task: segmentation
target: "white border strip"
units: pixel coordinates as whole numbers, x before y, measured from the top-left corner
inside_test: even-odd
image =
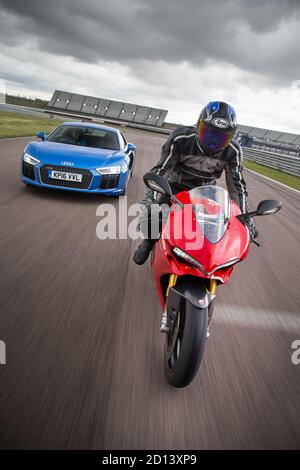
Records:
[[[249,169],[245,167],[244,170],[256,174],[254,175],[258,175],[268,180],[286,188],[286,189],[291,190],[299,194],[300,194],[300,191],[296,189],[286,185],[262,174],[253,170]]]

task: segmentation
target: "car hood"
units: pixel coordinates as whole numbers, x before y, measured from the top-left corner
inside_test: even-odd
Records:
[[[42,162],[57,165],[65,165],[61,162],[67,162],[73,164],[72,166],[79,168],[97,168],[103,166],[120,163],[124,156],[122,151],[118,150],[99,149],[74,145],[64,144],[46,141],[34,142],[29,143],[25,150],[28,153]]]

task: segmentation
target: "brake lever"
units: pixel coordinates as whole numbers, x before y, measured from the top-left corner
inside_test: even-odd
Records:
[[[253,240],[252,239],[252,243],[253,243],[259,247],[261,246],[257,241]]]

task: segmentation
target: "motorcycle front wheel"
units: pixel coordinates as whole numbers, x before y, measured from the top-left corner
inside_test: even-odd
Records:
[[[174,386],[179,388],[187,386],[194,378],[199,368],[204,351],[207,330],[208,318],[208,308],[198,308],[182,297],[178,310],[175,315],[170,332],[166,334],[164,357],[164,365],[165,375],[169,383]]]

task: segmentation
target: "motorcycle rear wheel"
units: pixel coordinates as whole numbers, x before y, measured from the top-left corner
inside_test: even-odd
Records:
[[[204,351],[205,346],[208,320],[208,308],[198,308],[193,305],[187,300],[182,297],[173,325],[170,332],[166,334],[164,357],[164,369],[166,378],[171,385],[179,388],[187,386],[194,378],[199,368]]]

